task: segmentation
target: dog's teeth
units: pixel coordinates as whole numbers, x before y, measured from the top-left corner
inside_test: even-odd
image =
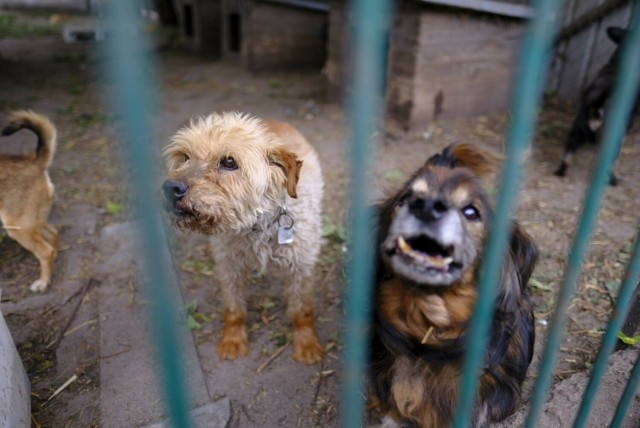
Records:
[[[413,249],[408,245],[402,236],[400,236],[397,241],[398,243],[398,245],[401,250],[402,251],[406,253],[411,254],[413,253]]]
[[[441,268],[447,265],[443,259],[439,257],[428,257],[428,259],[429,263],[436,267]]]
[[[454,261],[452,257],[443,258],[439,256],[435,257],[433,257],[427,256],[427,262],[437,268],[443,268],[448,267],[451,262]]]

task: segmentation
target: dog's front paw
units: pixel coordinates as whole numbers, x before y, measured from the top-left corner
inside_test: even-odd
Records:
[[[30,289],[33,292],[44,292],[46,291],[48,286],[48,282],[44,280],[40,279],[38,279],[31,284]]]
[[[245,326],[245,313],[242,311],[233,311],[225,308],[224,315],[224,326],[221,340],[218,345],[218,352],[220,360],[228,359],[232,360],[240,357],[244,357],[248,355],[248,338]]]
[[[239,357],[246,357],[248,354],[248,341],[245,333],[245,337],[233,336],[234,337],[227,336],[223,336],[218,345],[218,353],[221,360],[227,359],[231,360],[235,359]]]
[[[302,329],[294,332],[294,338],[293,342],[294,348],[293,356],[294,360],[308,364],[314,364],[319,363],[322,359],[324,351],[315,333],[312,329]]]

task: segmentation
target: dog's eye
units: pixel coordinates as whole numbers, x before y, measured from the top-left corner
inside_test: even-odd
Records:
[[[180,156],[182,156],[182,162],[183,164],[187,164],[190,160],[190,156],[188,154],[184,153]]]
[[[480,220],[480,214],[478,210],[475,206],[471,205],[468,205],[462,209],[462,212],[465,217],[466,218],[471,221],[476,221]]]
[[[238,169],[238,166],[234,158],[229,156],[230,157],[225,157],[220,160],[220,167],[227,170],[234,170]]]

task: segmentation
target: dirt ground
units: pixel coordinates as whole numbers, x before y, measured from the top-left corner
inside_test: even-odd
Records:
[[[343,278],[343,262],[346,245],[345,219],[348,208],[348,137],[346,113],[339,104],[326,101],[322,72],[249,74],[233,62],[214,62],[187,54],[165,37],[157,47],[158,93],[156,123],[158,153],[169,137],[193,115],[231,109],[287,121],[300,129],[318,150],[326,179],[324,233],[327,241],[317,271],[317,297],[320,335],[329,352],[321,366],[311,369],[294,366],[289,347],[268,366],[277,375],[264,380],[252,373],[290,340],[281,287],[260,276],[250,291],[248,321],[252,351],[248,362],[218,362],[215,347],[221,324],[221,308],[215,270],[225,267],[213,265],[205,238],[195,235],[177,236],[175,257],[200,362],[211,396],[230,396],[232,404],[231,426],[338,426]],[[59,128],[59,148],[50,174],[58,192],[51,220],[61,231],[61,255],[86,248],[77,258],[59,257],[49,293],[33,297],[27,287],[38,274],[37,261],[0,229],[0,282],[3,312],[32,381],[32,406],[34,426],[99,426],[98,407],[100,344],[91,333],[77,352],[76,373],[80,379],[54,400],[46,400],[66,379],[56,362],[57,348],[78,311],[95,304],[95,289],[84,269],[99,253],[99,229],[130,219],[129,198],[118,135],[118,119],[104,105],[111,84],[103,79],[98,45],[66,45],[59,36],[59,26],[48,23],[47,17],[21,17],[22,27],[0,20],[0,121],[11,109],[30,108],[49,116]],[[516,216],[539,245],[541,258],[530,285],[537,317],[538,345],[542,343],[566,261],[598,148],[590,145],[579,152],[567,178],[560,180],[552,174],[561,156],[562,142],[570,124],[572,108],[547,96],[527,165]],[[559,354],[556,381],[591,366],[629,256],[640,215],[640,134],[636,128],[627,137],[616,168],[621,184],[609,188],[577,290],[569,310],[568,332]],[[407,133],[385,133],[372,173],[378,197],[395,189],[429,156],[452,142],[469,142],[501,151],[509,119],[506,113],[468,119],[433,123]],[[297,411],[286,420],[273,420],[269,414],[279,405],[279,392],[294,389],[303,399],[294,405]],[[34,140],[23,133],[2,142],[2,152],[30,153]],[[77,223],[89,215],[96,220],[90,233],[77,235]],[[61,293],[59,282],[78,280],[75,294]],[[84,412],[71,414],[65,409],[82,395]],[[89,317],[84,328],[96,332],[100,325]],[[37,302],[38,311],[24,310]]]

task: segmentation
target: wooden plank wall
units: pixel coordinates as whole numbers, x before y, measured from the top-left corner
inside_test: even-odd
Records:
[[[386,88],[386,112],[388,117],[404,128],[427,124],[439,117],[467,117],[497,111],[504,111],[509,108],[511,88],[525,26],[522,20],[431,5],[415,0],[394,0],[395,9],[390,35]],[[546,89],[558,93],[563,99],[574,100],[578,98],[582,90],[608,60],[615,47],[606,35],[605,28],[612,25],[626,26],[631,14],[631,5],[623,5],[557,46]],[[330,0],[328,53],[325,70],[330,90],[335,100],[345,89],[344,78],[351,56],[347,53],[351,29],[345,0]],[[567,0],[563,28],[593,9],[611,0]]]
[[[244,65],[252,71],[257,71],[271,69],[320,69],[325,65],[328,17],[327,13],[314,11],[275,4],[254,1],[249,14],[243,21],[243,40],[242,55]]]
[[[509,106],[512,81],[524,27],[521,20],[497,17],[492,15],[465,12],[433,7],[423,7],[420,23],[414,92],[414,106],[409,120],[411,125],[426,124],[439,117],[466,117],[506,110]]]
[[[390,43],[388,55],[386,98],[386,113],[388,117],[404,127],[410,126],[410,121],[416,102],[420,95],[415,93],[416,80],[416,67],[419,53],[420,25],[421,5],[417,2],[409,0],[397,1],[390,34]]]
[[[326,76],[328,87],[328,98],[335,101],[342,101],[343,93],[345,86],[346,73],[349,68],[348,62],[351,57],[347,51],[349,47],[352,34],[352,30],[348,20],[347,7],[344,1],[340,0],[329,0],[329,19],[328,28],[327,57],[324,71]]]
[[[558,45],[554,54],[551,70],[547,85],[547,90],[557,94],[560,98],[569,101],[578,101],[583,90],[595,76],[601,67],[607,62],[617,46],[606,36],[606,27],[613,26],[626,27],[631,15],[632,9],[631,2],[616,9],[594,22],[584,29]],[[564,27],[570,24],[594,8],[602,4],[607,0],[568,0],[565,12]]]

